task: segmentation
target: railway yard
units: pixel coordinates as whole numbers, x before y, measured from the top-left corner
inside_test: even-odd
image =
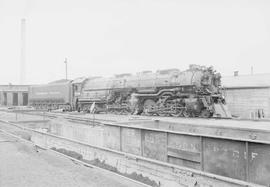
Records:
[[[10,169],[18,164],[18,172],[12,176],[35,185],[35,178],[40,178],[40,182],[46,186],[51,186],[52,183],[64,186],[86,186],[108,186],[226,186],[270,186],[270,156],[270,135],[269,121],[265,120],[206,119],[198,118],[185,118],[150,116],[102,114],[92,114],[73,112],[50,112],[34,110],[21,110],[1,109],[0,118],[1,145],[10,151],[6,152],[1,149],[1,158],[7,160],[6,167],[1,167],[2,186],[14,185],[19,186],[19,180],[13,183],[9,175]],[[55,167],[51,180],[45,181],[37,173],[43,173],[50,179],[50,167]],[[35,168],[28,167],[30,160],[37,163]],[[75,178],[68,177],[71,173],[76,173]],[[27,168],[27,173],[21,172],[23,168]],[[115,174],[105,176],[107,171]],[[45,162],[49,162],[49,167],[45,168]],[[60,183],[65,179],[68,183]],[[8,173],[2,169],[7,169]],[[103,168],[100,172],[99,168]]]
[[[84,1],[0,0],[0,43],[2,68],[0,70],[0,187],[179,187],[270,187],[270,75],[269,71],[270,53],[270,2],[265,0],[219,1],[150,0],[136,1]]]

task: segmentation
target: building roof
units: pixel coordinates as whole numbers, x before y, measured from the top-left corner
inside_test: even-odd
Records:
[[[52,81],[54,82],[50,82],[47,84],[57,84],[68,83],[72,80],[63,79],[59,79],[61,80]]]
[[[270,87],[270,74],[255,74],[251,75],[243,75],[222,77],[221,83],[222,81],[222,86],[226,88],[237,88],[256,87]]]
[[[81,77],[74,79],[72,82],[72,84],[79,84],[84,82],[87,78],[85,77]]]

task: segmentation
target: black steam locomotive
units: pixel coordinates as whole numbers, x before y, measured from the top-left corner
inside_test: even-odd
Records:
[[[225,100],[221,91],[221,78],[220,74],[215,72],[212,67],[207,67],[195,65],[190,65],[189,69],[185,71],[180,71],[176,69],[161,70],[154,73],[148,71],[140,72],[135,75],[127,74],[121,74],[114,77],[107,78],[99,77],[90,77],[81,81],[74,80],[62,83],[66,86],[61,87],[59,82],[46,85],[31,86],[29,95],[31,104],[38,108],[48,108],[52,109],[61,108],[67,110],[90,111],[91,105],[93,108],[96,113],[106,112],[105,113],[154,115],[162,116],[201,117],[207,118],[212,117],[232,117],[226,106]],[[40,94],[40,90],[47,93]],[[56,90],[51,90],[53,88]]]

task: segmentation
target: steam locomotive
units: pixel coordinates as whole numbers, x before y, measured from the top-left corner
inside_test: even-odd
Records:
[[[110,78],[98,77],[91,77],[87,78],[82,81],[74,80],[63,83],[62,91],[57,90],[61,88],[59,82],[41,86],[31,86],[29,93],[30,103],[37,108],[47,108],[54,109],[62,107],[65,110],[89,111],[94,102],[94,111],[97,113],[138,114],[164,116],[189,117],[201,117],[205,118],[214,117],[221,117],[230,118],[231,116],[226,106],[225,100],[222,93],[221,84],[221,75],[215,71],[212,67],[208,67],[195,65],[190,65],[189,69],[182,71],[175,69],[160,70],[154,73],[148,71],[140,72],[135,75],[127,74],[120,74]],[[40,88],[44,91],[46,87],[49,88],[55,88],[56,90],[50,90],[46,98],[37,97]],[[49,93],[58,93],[58,98],[54,95]],[[43,96],[47,95],[43,93]]]

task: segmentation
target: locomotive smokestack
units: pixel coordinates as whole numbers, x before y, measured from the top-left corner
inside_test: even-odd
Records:
[[[25,48],[25,36],[26,28],[25,30],[26,20],[24,19],[25,18],[21,19],[21,50],[20,67],[20,84],[25,84],[25,67],[26,63]]]

